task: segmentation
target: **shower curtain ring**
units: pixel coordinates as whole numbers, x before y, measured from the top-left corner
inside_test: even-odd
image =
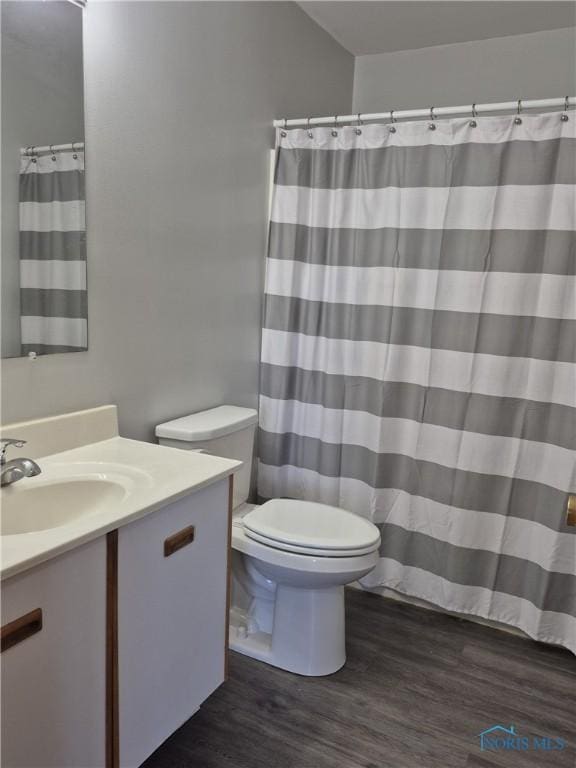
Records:
[[[436,120],[436,116],[434,113],[434,107],[430,107],[430,119],[431,121],[428,126],[430,130],[436,130],[436,126],[434,122],[432,121]]]
[[[564,102],[564,110],[562,114],[561,115],[561,121],[565,122],[569,120],[569,117],[567,113],[569,108],[569,98],[570,97],[566,96]]]
[[[360,127],[362,125],[361,114],[362,113],[358,113],[357,116],[357,126],[355,130],[355,134],[357,135],[361,135],[362,131]]]
[[[287,135],[287,118],[284,118],[284,124],[283,128],[280,133],[281,137],[285,138]]]
[[[37,161],[37,159],[35,155],[34,156],[34,151],[35,145],[31,145],[30,150],[30,155],[32,159],[32,163],[36,163]]]
[[[472,118],[469,123],[470,128],[471,127],[477,127],[477,122],[475,118],[477,117],[476,105],[477,104],[473,103],[471,108]]]
[[[396,128],[394,124],[396,122],[396,118],[394,116],[394,111],[396,111],[392,109],[391,111],[390,109],[390,116],[391,124],[389,128],[389,132],[391,133],[395,133],[396,132]]]
[[[75,142],[72,142],[71,148],[72,148],[73,155],[73,159],[78,159],[78,156],[75,150]]]
[[[517,125],[521,125],[522,123],[522,118],[520,117],[522,109],[522,100],[518,98],[517,107],[517,115],[515,119],[514,120],[514,124]]]
[[[52,154],[51,160],[55,162],[56,160],[56,156],[53,149],[53,145],[49,145],[49,149]]]
[[[313,132],[311,129],[311,119],[309,116],[307,119],[307,133],[308,137],[312,139],[313,137]]]
[[[331,134],[333,137],[337,137],[338,135],[338,131],[336,130],[338,122],[338,115],[335,115],[334,118],[334,126],[332,132],[331,130]]]

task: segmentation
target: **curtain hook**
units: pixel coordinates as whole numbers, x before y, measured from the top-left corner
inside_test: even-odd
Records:
[[[561,121],[565,122],[569,120],[568,112],[569,106],[569,98],[570,97],[566,96],[564,102],[564,110],[562,114],[561,115]]]
[[[283,128],[280,133],[281,137],[284,138],[287,136],[287,118],[284,118],[284,124]]]
[[[361,135],[362,131],[360,127],[362,125],[361,114],[362,113],[358,113],[357,116],[357,126],[355,130],[355,134],[357,135]]]
[[[430,107],[430,119],[431,121],[428,126],[430,130],[436,130],[436,126],[434,122],[432,121],[436,120],[436,117],[434,113],[434,107]]]
[[[30,150],[30,155],[32,159],[32,163],[36,164],[37,160],[36,156],[34,154],[35,145],[31,145]]]
[[[308,137],[312,139],[313,137],[313,132],[311,129],[311,119],[309,116],[307,119],[307,133]]]
[[[78,159],[78,156],[75,150],[75,142],[72,142],[72,145],[73,159]]]
[[[333,137],[337,137],[338,135],[338,133],[336,129],[337,128],[338,120],[338,115],[335,115],[334,118],[334,126],[331,132],[331,134]]]
[[[53,147],[52,145],[49,145],[49,149],[52,154],[51,160],[55,162],[56,160],[56,156],[54,152]]]
[[[469,123],[470,128],[471,127],[477,127],[477,122],[475,118],[477,117],[476,105],[477,104],[473,103],[471,108],[472,118]]]
[[[396,110],[391,109],[390,112],[390,116],[391,124],[389,128],[389,132],[391,133],[395,133],[397,129],[396,128],[394,124],[396,122],[396,118],[394,116],[394,111]]]
[[[514,124],[517,125],[521,125],[522,123],[522,118],[520,117],[522,109],[522,100],[518,98],[517,107],[517,115],[515,119],[514,120]]]

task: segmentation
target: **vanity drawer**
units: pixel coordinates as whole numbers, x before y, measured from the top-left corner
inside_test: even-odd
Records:
[[[200,705],[224,680],[227,637],[227,589],[229,480],[227,478],[120,529],[118,533],[118,636],[119,738],[120,765],[124,768],[139,765],[172,733],[196,711]]]

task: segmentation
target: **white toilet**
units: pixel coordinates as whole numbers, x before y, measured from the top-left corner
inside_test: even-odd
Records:
[[[361,517],[338,508],[311,502],[275,498],[260,506],[247,504],[257,413],[252,409],[229,406],[222,406],[159,425],[155,430],[160,444],[191,450],[201,450],[217,455],[242,460],[245,464],[235,476],[234,486],[232,538],[233,556],[233,580],[230,634],[230,648],[246,655],[298,674],[314,676],[332,674],[345,664],[344,586],[367,574],[377,565],[380,535],[375,525]]]

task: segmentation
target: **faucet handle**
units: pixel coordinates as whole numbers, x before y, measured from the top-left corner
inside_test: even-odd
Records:
[[[19,448],[23,447],[26,443],[26,440],[8,438],[0,439],[0,464],[5,463],[6,459],[6,452],[9,447],[12,446]]]

